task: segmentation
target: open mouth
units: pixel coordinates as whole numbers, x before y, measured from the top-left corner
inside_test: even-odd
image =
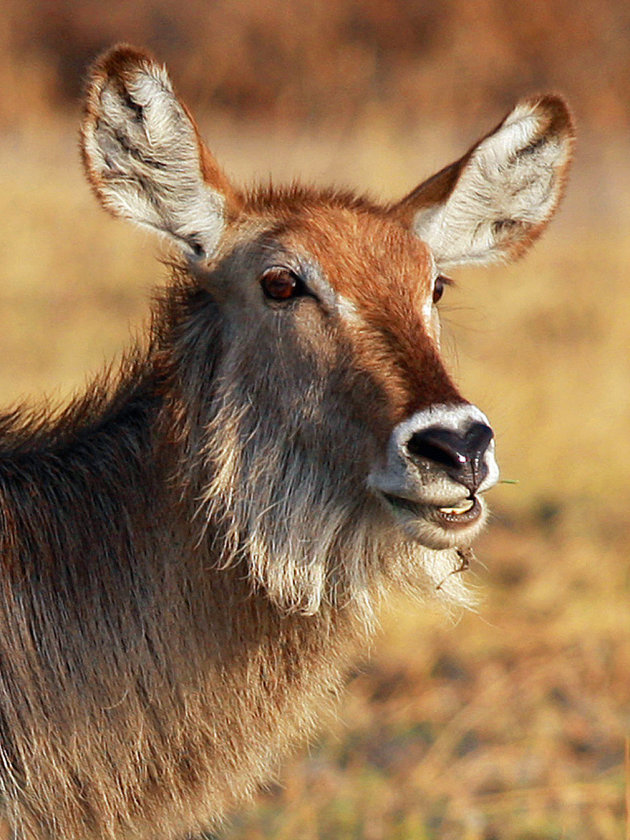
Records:
[[[454,505],[440,507],[420,502],[416,502],[400,497],[385,493],[382,495],[394,510],[412,514],[416,518],[428,519],[447,530],[454,530],[467,527],[477,522],[482,514],[482,505],[477,496],[471,496]]]

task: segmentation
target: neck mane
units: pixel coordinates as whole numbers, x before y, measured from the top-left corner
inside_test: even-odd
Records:
[[[297,462],[279,460],[273,448],[253,457],[240,443],[247,420],[213,378],[222,335],[208,327],[211,301],[181,286],[160,308],[149,350],[128,360],[117,380],[102,380],[61,414],[6,415],[0,422],[0,548],[4,577],[0,619],[0,732],[7,766],[6,799],[15,807],[14,824],[33,836],[62,835],[75,839],[129,832],[150,837],[161,824],[165,834],[199,831],[243,795],[251,793],[291,745],[308,737],[319,713],[337,695],[347,669],[372,630],[375,608],[390,580],[423,580],[429,590],[440,576],[456,584],[451,556],[423,551],[356,526],[365,512],[342,510],[315,482],[289,509],[282,487],[269,471],[300,484]],[[28,795],[35,778],[38,801],[47,802],[45,813]],[[206,323],[203,342],[194,326],[198,316]],[[446,571],[425,566],[436,556]],[[32,710],[28,719],[20,713],[26,702]]]

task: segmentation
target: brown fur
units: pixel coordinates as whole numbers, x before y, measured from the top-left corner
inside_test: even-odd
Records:
[[[399,553],[390,539],[363,570],[327,568],[326,601],[311,615],[306,590],[291,604],[292,581],[277,589],[273,565],[248,580],[246,551],[225,520],[225,494],[213,499],[212,513],[200,517],[198,507],[210,471],[203,427],[216,414],[217,388],[212,383],[221,354],[222,332],[211,296],[183,276],[157,308],[149,352],[132,354],[117,380],[103,379],[57,419],[12,414],[3,418],[0,475],[2,595],[0,606],[0,732],[3,760],[2,784],[8,820],[23,837],[175,836],[200,830],[252,792],[272,772],[287,748],[308,737],[322,711],[337,695],[346,669],[369,634],[369,616],[360,598],[378,601]],[[296,423],[302,436],[310,434],[308,420],[300,424],[295,405],[278,406],[271,434]],[[353,391],[358,403],[384,394],[368,380]],[[417,557],[405,573],[420,586],[425,577]],[[339,399],[353,385],[338,371]],[[333,485],[335,470],[330,462],[324,466]],[[265,448],[266,467],[272,464],[274,454]],[[217,402],[234,405],[223,393]],[[223,421],[217,433],[229,434]],[[397,572],[400,587],[408,581]]]
[[[348,330],[360,364],[373,376],[386,383],[391,425],[436,402],[457,403],[463,401],[441,363],[437,348],[428,336],[420,312],[423,302],[430,293],[431,272],[429,250],[425,244],[363,200],[357,198],[325,193],[313,196],[302,191],[300,195],[301,206],[297,209],[283,197],[267,198],[268,206],[290,218],[288,244],[295,248],[302,248],[315,257],[338,292],[355,305],[361,322]]]
[[[103,382],[58,420],[28,424],[5,417],[0,472],[2,587],[0,665],[3,789],[9,820],[20,835],[37,837],[168,836],[199,830],[245,795],[272,770],[290,742],[306,737],[312,730],[315,709],[329,702],[339,688],[342,669],[360,632],[352,613],[327,609],[307,618],[275,609],[263,592],[251,587],[240,562],[217,572],[213,549],[216,533],[200,542],[194,487],[203,481],[185,454],[191,437],[200,432],[195,414],[203,397],[181,380],[173,335],[183,327],[180,310],[195,309],[197,290],[180,288],[176,307],[171,299],[157,322],[149,356],[131,360],[117,385]],[[213,359],[208,358],[206,372],[210,377]]]
[[[426,407],[464,402],[441,363],[436,336],[427,322],[435,273],[428,246],[412,235],[406,213],[455,178],[443,176],[390,211],[351,194],[297,187],[242,193],[228,184],[161,69],[145,54],[124,45],[96,62],[87,96],[82,145],[88,179],[106,208],[169,235],[189,259],[174,265],[172,283],[155,306],[147,348],[131,352],[118,375],[107,375],[61,413],[13,411],[0,419],[0,784],[5,813],[13,833],[32,840],[180,837],[211,826],[271,775],[285,752],[311,734],[318,719],[338,693],[350,664],[366,643],[380,599],[393,587],[465,604],[468,596],[457,574],[463,562],[455,549],[431,550],[403,535],[382,500],[367,489],[366,476],[381,459],[395,425]],[[304,275],[320,290],[284,305],[264,299],[259,279],[267,266],[281,263]],[[187,166],[185,199],[173,193],[179,166]],[[162,98],[165,120],[142,110]],[[187,200],[204,216],[197,228]]]

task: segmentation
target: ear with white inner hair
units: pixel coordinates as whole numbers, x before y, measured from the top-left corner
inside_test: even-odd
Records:
[[[521,101],[492,132],[477,143],[460,159],[424,182],[389,210],[397,219],[410,228],[431,247],[438,267],[470,263],[480,264],[517,258],[539,237],[555,211],[563,194],[573,149],[574,129],[570,113],[564,101],[558,96],[548,95]]]
[[[221,238],[228,215],[238,207],[238,195],[221,171],[203,143],[192,117],[176,96],[166,70],[147,54],[126,45],[118,45],[99,58],[92,67],[87,89],[84,117],[81,130],[81,149],[87,176],[102,205],[115,216],[124,217],[167,236],[192,260],[200,260],[213,255]]]

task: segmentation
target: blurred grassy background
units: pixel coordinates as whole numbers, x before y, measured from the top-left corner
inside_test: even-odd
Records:
[[[199,116],[210,145],[234,180],[302,178],[346,185],[392,200],[459,154],[523,94],[551,89],[566,93],[577,115],[580,137],[572,179],[562,212],[536,250],[517,266],[459,272],[443,306],[446,351],[464,393],[488,411],[496,429],[503,476],[520,482],[493,490],[494,521],[477,548],[479,561],[472,574],[485,599],[479,611],[449,622],[426,606],[398,602],[384,618],[382,636],[352,682],[336,722],[310,750],[285,767],[279,783],[225,828],[225,840],[299,837],[305,840],[507,840],[620,838],[627,830],[626,799],[630,794],[624,751],[630,722],[629,493],[630,433],[630,302],[624,271],[630,255],[630,179],[628,172],[630,5],[612,1],[508,4],[495,0],[428,2],[405,0],[226,2],[143,0],[135,2],[4,0],[0,31],[0,396],[4,403],[46,395],[64,399],[124,346],[146,317],[150,287],[164,279],[152,239],[104,217],[83,182],[75,144],[84,67],[99,50],[120,39],[149,47],[170,66],[179,88]]]

